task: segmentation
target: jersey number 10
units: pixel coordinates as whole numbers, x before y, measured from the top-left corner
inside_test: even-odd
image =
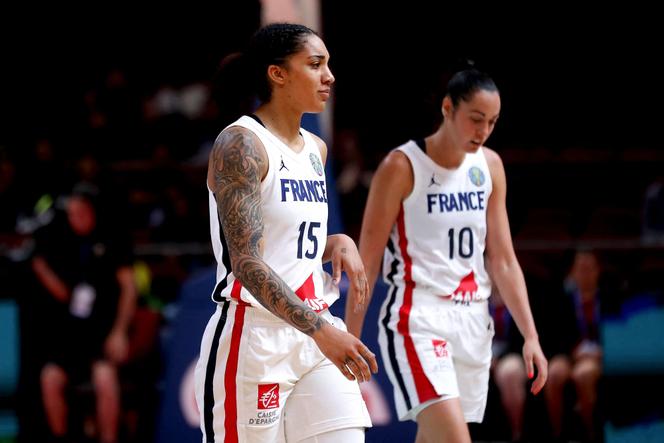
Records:
[[[458,236],[458,255],[463,258],[470,258],[473,254],[474,251],[473,246],[473,235],[472,231],[470,227],[464,227],[459,231]],[[454,247],[455,239],[455,228],[450,228],[448,232],[449,242],[449,258],[454,260],[455,245]],[[468,245],[467,251],[464,250],[464,237],[468,237],[467,245]]]

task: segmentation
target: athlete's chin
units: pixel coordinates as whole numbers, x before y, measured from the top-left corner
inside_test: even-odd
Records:
[[[309,110],[305,111],[308,113],[319,113],[324,111],[326,106],[326,103],[324,102],[320,102],[315,106],[311,106]]]
[[[465,151],[468,153],[475,153],[480,149],[482,145],[480,144],[471,142],[466,145],[466,147]]]

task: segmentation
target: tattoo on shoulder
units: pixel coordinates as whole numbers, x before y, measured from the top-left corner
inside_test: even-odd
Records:
[[[286,321],[304,333],[311,334],[323,326],[323,320],[311,309],[299,300],[292,290],[262,259],[263,223],[260,188],[262,171],[265,167],[266,159],[254,137],[242,128],[228,128],[218,138],[211,154],[212,170],[214,177],[214,190],[221,224],[233,264],[233,272],[257,300],[270,311]]]

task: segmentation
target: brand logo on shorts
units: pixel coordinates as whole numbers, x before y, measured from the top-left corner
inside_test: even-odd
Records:
[[[313,153],[310,153],[310,160],[313,168],[318,175],[321,176],[323,175],[323,168],[321,163],[317,155]]]
[[[279,408],[279,383],[273,383],[269,384],[258,385],[258,409],[261,410]]]
[[[432,342],[434,348],[434,352],[436,356],[436,357],[440,358],[444,357],[448,357],[448,352],[446,347],[447,343],[445,340],[441,340],[433,339]]]

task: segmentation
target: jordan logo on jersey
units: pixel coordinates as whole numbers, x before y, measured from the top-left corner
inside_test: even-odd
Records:
[[[288,167],[285,164],[283,160],[283,157],[281,157],[281,161],[279,171],[284,170],[282,169],[287,169],[285,170],[289,171]]]
[[[279,408],[279,383],[273,383],[271,384],[258,384],[258,409],[261,410]]]
[[[444,340],[442,340],[432,339],[432,343],[434,348],[434,352],[436,356],[436,357],[440,358],[444,357],[448,357],[448,352],[446,347],[448,343]]]
[[[430,180],[429,187],[430,187],[434,185],[440,186],[440,183],[437,182],[435,178],[435,173],[432,173],[431,179]]]

